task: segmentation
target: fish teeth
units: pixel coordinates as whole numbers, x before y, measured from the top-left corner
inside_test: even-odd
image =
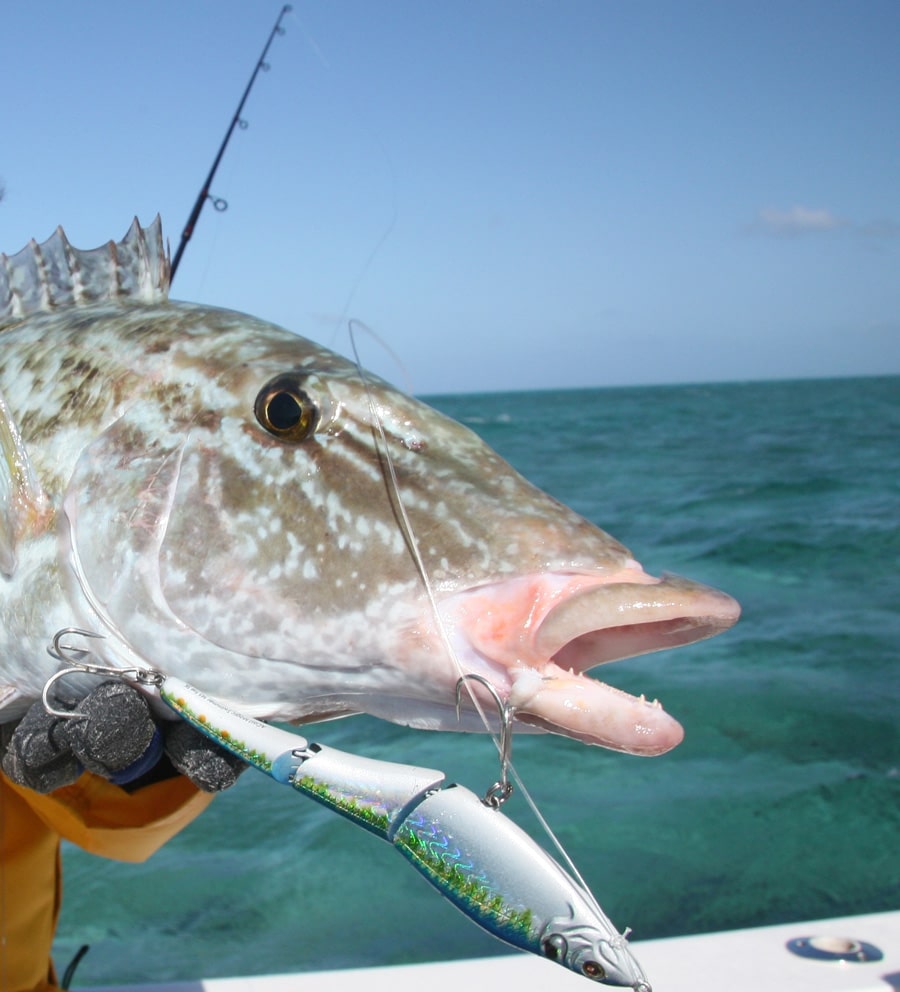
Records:
[[[644,693],[641,693],[639,698],[641,703],[645,704],[657,709],[663,709],[662,705],[658,698],[654,698],[652,701],[648,701]]]

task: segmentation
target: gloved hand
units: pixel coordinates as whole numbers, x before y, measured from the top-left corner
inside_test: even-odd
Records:
[[[12,781],[44,794],[74,782],[85,768],[131,790],[174,773],[184,774],[202,790],[215,793],[232,785],[247,765],[184,722],[154,721],[147,699],[137,689],[120,680],[104,681],[80,700],[70,695],[54,701],[54,707],[79,714],[69,720],[47,713],[42,702],[35,703],[11,733],[2,760],[3,770]]]

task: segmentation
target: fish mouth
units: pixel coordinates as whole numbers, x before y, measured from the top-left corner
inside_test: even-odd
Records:
[[[456,608],[457,632],[464,637],[469,658],[477,657],[480,673],[490,680],[522,724],[592,744],[635,755],[658,755],[673,748],[683,739],[683,727],[654,700],[636,697],[586,675],[589,670],[612,661],[691,643],[714,635],[734,625],[741,611],[736,601],[718,590],[677,576],[650,577],[634,562],[610,576],[556,574],[512,579],[468,592],[469,600]]]

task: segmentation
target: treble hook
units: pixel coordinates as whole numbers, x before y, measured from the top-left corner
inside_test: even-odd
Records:
[[[496,688],[485,677],[475,673],[467,673],[459,678],[456,684],[456,705],[457,721],[460,717],[461,692],[464,683],[472,679],[483,685],[488,691],[496,703],[500,720],[499,741],[500,763],[500,778],[489,787],[482,801],[485,805],[498,810],[513,792],[513,786],[509,779],[509,770],[511,762],[512,734],[512,723],[514,715],[514,708],[502,700]]]
[[[163,674],[153,669],[119,668],[97,664],[82,660],[91,653],[61,643],[63,637],[73,634],[90,638],[103,639],[104,635],[74,627],[66,627],[56,633],[47,649],[50,655],[68,666],[51,675],[43,686],[41,700],[47,714],[62,719],[81,719],[85,715],[75,712],[58,710],[53,707],[49,700],[50,689],[55,682],[70,674],[75,673],[114,677],[136,682],[141,685],[158,686],[162,684]]]
[[[98,633],[75,627],[66,627],[56,632],[52,639],[51,644],[47,649],[48,653],[56,659],[74,667],[82,667],[82,657],[90,652],[60,643],[63,637],[72,634],[97,639],[103,639],[103,635]],[[73,657],[69,652],[77,652],[78,657]]]

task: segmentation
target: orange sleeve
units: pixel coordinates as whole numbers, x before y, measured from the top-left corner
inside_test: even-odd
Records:
[[[61,884],[59,842],[61,836],[92,853],[123,861],[143,861],[208,807],[213,796],[201,792],[181,775],[129,793],[103,779],[86,773],[73,785],[45,796],[14,785],[0,773],[0,975],[3,992],[28,992],[55,988],[55,974],[49,957],[60,905]]]
[[[50,960],[52,942],[60,900],[59,838],[31,809],[26,800],[13,788],[5,777],[0,774],[0,971],[3,988],[14,992],[54,986],[55,978]]]
[[[208,807],[213,797],[201,791],[182,775],[138,789],[130,793],[98,776],[86,772],[72,785],[44,795],[7,783],[24,797],[33,811],[57,834],[88,852],[111,859],[130,862],[144,861]]]

